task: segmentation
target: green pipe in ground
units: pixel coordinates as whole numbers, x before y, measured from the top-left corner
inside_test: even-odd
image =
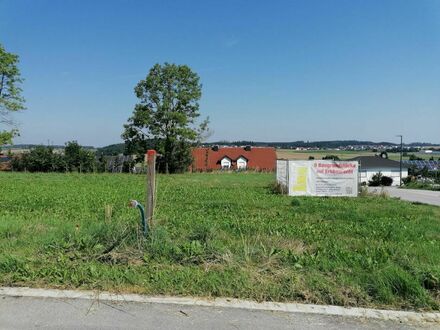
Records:
[[[143,206],[137,201],[136,200],[132,200],[129,205],[131,207],[135,208],[137,207],[139,209],[141,218],[141,224],[144,236],[145,237],[147,237],[148,231],[148,226],[145,217],[145,210]]]

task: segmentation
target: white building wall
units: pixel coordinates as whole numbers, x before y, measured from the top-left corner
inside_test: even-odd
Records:
[[[225,157],[221,160],[221,168],[231,168],[231,160],[229,158]]]
[[[237,169],[246,169],[247,167],[247,160],[243,157],[239,157],[237,160]]]
[[[368,181],[372,179],[372,178],[376,173],[381,172],[383,176],[387,176],[392,178],[393,180],[392,186],[399,186],[400,182],[400,180],[399,169],[391,168],[375,168],[366,170],[362,170],[362,168],[361,167],[360,172],[361,183],[365,183],[368,184]],[[402,179],[406,178],[408,175],[408,170],[404,168],[402,170]]]

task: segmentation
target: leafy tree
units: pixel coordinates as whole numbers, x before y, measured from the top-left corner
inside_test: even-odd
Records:
[[[65,158],[63,155],[54,152],[52,156],[52,171],[55,172],[67,172],[67,163]]]
[[[199,110],[199,101],[201,97],[201,86],[198,75],[185,65],[178,65],[165,63],[164,65],[156,64],[151,68],[147,77],[139,82],[135,88],[135,93],[140,101],[135,107],[133,114],[129,119],[122,136],[129,152],[135,152],[141,157],[151,145],[156,149],[161,156],[159,160],[159,170],[167,173],[184,172],[192,162],[191,151],[191,146],[199,142],[207,131],[208,118],[199,125],[196,121],[200,115]]]
[[[81,173],[84,172],[91,172],[95,170],[95,158],[94,153],[85,149],[79,145],[77,141],[71,141],[67,142],[64,150],[66,163],[68,171],[77,171]]]
[[[21,95],[22,90],[20,86],[22,79],[20,75],[20,72],[17,66],[19,59],[17,55],[7,52],[0,43],[0,123],[8,126],[12,126],[13,122],[10,116],[11,113],[25,109],[24,104],[24,99]],[[0,132],[0,145],[4,144],[11,143],[13,137],[19,134],[16,129],[12,129],[8,131],[4,130]]]
[[[53,148],[49,147],[42,146],[38,146],[31,150],[28,156],[27,169],[32,172],[48,172],[52,171]]]
[[[79,171],[82,172],[96,172],[96,165],[95,156],[93,152],[92,151],[81,148],[80,155],[80,162]]]
[[[100,154],[98,158],[96,163],[97,171],[101,173],[104,172],[106,172],[107,168],[107,161],[105,156],[103,155],[105,154]]]
[[[77,170],[79,171],[81,160],[80,151],[81,153],[81,146],[76,142],[78,141],[70,141],[66,143],[66,145],[64,151],[65,158],[68,170],[70,171]]]

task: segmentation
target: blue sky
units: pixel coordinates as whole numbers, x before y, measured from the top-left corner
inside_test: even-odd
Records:
[[[403,134],[406,141],[426,141],[440,143],[440,0],[377,1],[336,0],[272,1],[96,1],[0,0],[0,41],[7,50],[20,55],[20,66],[25,82],[23,86],[28,110],[16,117],[22,133],[15,143],[63,143],[74,138],[82,144],[100,146],[121,141],[122,126],[130,115],[136,102],[133,89],[137,82],[145,77],[150,67],[156,63],[170,62],[188,65],[200,75],[203,86],[201,114],[210,117],[213,134],[210,139],[276,141],[350,139],[397,141],[396,134]]]

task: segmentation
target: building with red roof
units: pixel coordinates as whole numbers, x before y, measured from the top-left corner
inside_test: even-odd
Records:
[[[249,169],[265,171],[274,171],[276,166],[276,155],[275,148],[269,147],[252,147],[248,146],[244,147],[221,147],[216,146],[212,147],[206,147],[196,148],[192,150],[193,160],[192,171],[208,171],[224,169],[231,170],[241,169],[242,170]]]

